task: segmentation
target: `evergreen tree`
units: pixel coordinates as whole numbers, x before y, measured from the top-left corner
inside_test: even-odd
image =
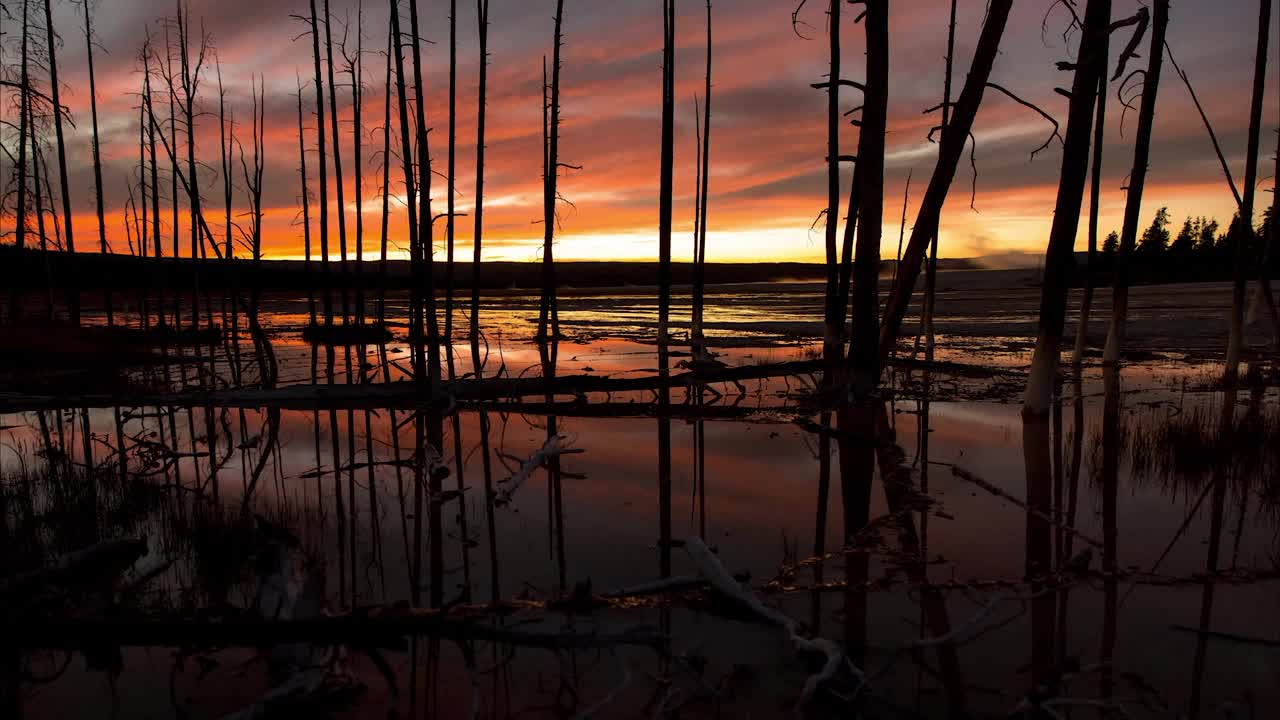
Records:
[[[1105,239],[1102,248],[1102,254],[1105,261],[1109,263],[1113,261],[1118,251],[1119,243],[1119,234],[1115,231],[1111,231]]]
[[[1203,222],[1203,218],[1195,220],[1188,216],[1184,221],[1182,228],[1170,246],[1169,250],[1173,254],[1183,257],[1190,255],[1194,248],[1199,234],[1199,225]]]
[[[1161,255],[1167,250],[1170,240],[1170,234],[1168,230],[1169,218],[1167,207],[1162,207],[1157,212],[1150,226],[1142,234],[1137,250],[1139,254],[1149,257],[1157,257]]]
[[[1212,256],[1219,241],[1218,234],[1219,224],[1216,219],[1212,219],[1206,220],[1201,217],[1201,225],[1199,231],[1195,248],[1197,253],[1206,257]]]

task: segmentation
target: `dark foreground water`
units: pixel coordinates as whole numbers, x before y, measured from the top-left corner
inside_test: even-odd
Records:
[[[810,301],[749,290],[719,295],[707,312],[723,363],[745,367],[796,362],[766,377],[663,387],[653,379],[683,373],[689,347],[646,343],[653,306],[624,294],[563,301],[566,339],[542,351],[529,342],[537,303],[515,297],[488,301],[484,375],[632,378],[645,387],[605,392],[583,380],[563,381],[553,394],[448,397],[433,406],[413,400],[403,336],[382,347],[314,349],[300,340],[306,303],[274,297],[261,315],[279,371],[262,394],[263,355],[241,328],[240,342],[169,351],[174,363],[127,367],[84,386],[65,368],[10,372],[2,389],[0,587],[8,626],[0,660],[5,708],[23,717],[727,717],[1270,717],[1280,702],[1280,396],[1263,378],[1230,397],[1211,382],[1221,367],[1182,352],[1147,354],[1117,375],[1092,363],[1065,380],[1051,416],[1025,424],[1016,398],[1027,349],[1008,326],[944,336],[940,357],[966,366],[887,373],[880,403],[825,412],[814,403]],[[799,651],[791,631],[744,608],[750,595],[786,616],[800,638],[829,638],[840,653],[827,674],[822,653]],[[733,595],[710,588],[703,542],[738,585]],[[286,390],[312,384],[382,386],[335,395]],[[455,376],[472,373],[471,347],[455,345]],[[102,553],[86,565],[67,562],[87,547]],[[1035,305],[1024,289],[1003,303]],[[848,432],[864,420],[872,436]]]

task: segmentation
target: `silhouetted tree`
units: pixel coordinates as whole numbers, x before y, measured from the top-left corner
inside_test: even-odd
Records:
[[[60,101],[60,84],[58,75],[56,34],[52,18],[51,4],[53,0],[45,0],[44,9],[46,32],[46,49],[50,82],[49,93],[53,112],[60,186],[60,192],[63,214],[64,249],[69,253],[75,253],[74,229],[64,135],[62,105]],[[73,324],[80,324],[80,301],[76,283],[68,283],[68,298],[70,318]],[[29,82],[24,80],[24,88],[29,89]],[[26,6],[24,1],[24,15]]]
[[[874,390],[878,382],[882,360],[878,345],[879,315],[879,297],[878,284],[884,198],[884,172],[889,86],[888,0],[866,0],[863,23],[866,35],[866,81],[857,159],[860,188],[860,202],[852,290],[852,324],[849,356],[852,386],[855,395],[866,396]]]
[[[1229,340],[1225,361],[1225,380],[1233,382],[1237,374],[1244,342],[1244,309],[1250,246],[1253,238],[1253,220],[1260,139],[1260,132],[1264,98],[1266,68],[1268,60],[1268,46],[1271,29],[1272,0],[1260,0],[1253,84],[1244,178],[1238,221],[1234,225],[1240,226],[1240,242],[1236,243],[1233,270],[1233,285]]]
[[[1108,80],[1105,72],[1099,78],[1097,90],[1097,104],[1093,138],[1090,181],[1090,210],[1089,214],[1086,261],[1084,272],[1084,286],[1072,358],[1073,365],[1079,368],[1088,344],[1089,326],[1094,294],[1095,274],[1097,270],[1098,224],[1100,205]],[[1109,36],[1100,41],[1100,51],[1109,58]]]
[[[87,51],[87,65],[91,113],[92,153],[95,188],[96,213],[98,226],[100,254],[106,255],[108,251],[105,227],[101,154],[96,96],[96,85],[94,67],[94,45],[89,0],[83,0],[84,20],[84,28]],[[104,291],[104,299],[107,323],[113,325],[114,313],[111,291],[109,287]]]
[[[675,36],[675,9],[673,0],[664,0],[663,5],[664,20],[663,25],[662,100],[659,193],[659,296],[658,339],[661,344],[668,339],[671,285],[670,270],[671,256],[673,173],[674,155],[674,78]],[[555,91],[559,88],[553,83],[553,114],[557,106]],[[558,34],[561,2],[557,2],[557,36]],[[555,167],[554,158],[550,168],[554,175]],[[558,61],[554,68],[558,72],[559,66]]]
[[[1085,8],[1080,43],[1076,58],[1068,112],[1067,128],[1063,143],[1063,159],[1052,224],[1047,245],[1036,343],[1024,397],[1024,417],[1045,415],[1049,412],[1060,360],[1061,337],[1065,318],[1067,286],[1074,264],[1074,248],[1088,166],[1088,151],[1096,100],[1099,75],[1106,72],[1106,57],[1098,47],[1110,31],[1110,0],[1089,0]],[[1029,466],[1028,477],[1037,475]]]
[[[324,323],[331,326],[333,319],[332,299],[329,287],[328,216],[328,191],[327,158],[325,131],[324,91],[319,38],[318,19],[315,0],[310,0],[310,12],[309,19],[312,42],[316,106],[318,148],[318,170],[319,186],[318,207],[319,213],[318,226],[323,294]]]
[[[1194,243],[1194,254],[1199,262],[1205,263],[1204,269],[1216,268],[1219,262],[1219,254],[1221,239],[1218,235],[1219,224],[1216,219],[1202,220]]]
[[[18,179],[16,226],[16,247],[20,250],[24,248],[27,222],[26,211],[27,176],[26,163],[27,134],[30,129],[28,124],[30,109],[29,39],[30,31],[29,23],[28,0],[24,0],[22,15],[20,89],[20,112],[18,146],[19,144],[18,162],[15,169]],[[9,311],[10,322],[21,320],[23,315],[23,303],[22,292],[16,283],[11,289]],[[57,105],[53,111],[57,115]]]
[[[1148,68],[1141,75],[1142,96],[1134,152],[1134,158],[1128,186],[1120,249],[1113,285],[1112,321],[1104,354],[1104,362],[1118,362],[1122,353],[1128,314],[1129,257],[1141,209],[1150,152],[1150,145],[1163,58],[1163,48],[1168,20],[1169,0],[1155,0]],[[1134,37],[1122,54],[1116,76],[1120,75],[1148,21],[1148,11],[1144,6],[1137,14],[1138,29]],[[1167,225],[1168,218],[1166,209],[1162,208],[1157,216]],[[1162,228],[1164,240],[1161,250],[1168,242],[1168,232]]]
[[[473,369],[478,378],[482,373],[479,349],[480,279],[481,267],[483,229],[484,179],[488,53],[488,24],[489,5],[488,0],[477,0],[477,11],[479,50],[479,80],[478,91],[475,194],[470,325],[470,335],[473,357]],[[485,463],[487,467],[489,461],[486,453]]]
[[[993,0],[989,6],[965,82],[952,108],[952,117],[940,135],[939,156],[922,200],[886,305],[879,336],[879,353],[882,360],[888,357],[895,345],[927,252],[938,227],[941,212],[988,83],[1012,5],[1012,0]]]
[[[1102,253],[1104,257],[1109,262],[1113,261],[1115,256],[1118,251],[1119,243],[1119,234],[1115,231],[1111,231],[1104,240],[1102,247]]]
[[[1193,254],[1204,218],[1193,219],[1189,215],[1184,221],[1178,233],[1172,241],[1168,249],[1171,255],[1183,260]]]
[[[1154,259],[1162,256],[1169,246],[1171,236],[1168,228],[1170,221],[1167,207],[1160,207],[1154,217],[1151,224],[1142,234],[1137,247],[1137,252],[1146,258]]]

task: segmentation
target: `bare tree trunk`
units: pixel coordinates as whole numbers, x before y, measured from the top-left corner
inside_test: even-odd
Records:
[[[324,323],[327,327],[333,323],[333,308],[330,281],[328,237],[328,187],[324,97],[324,87],[321,66],[318,21],[315,0],[310,0],[310,23],[311,27],[316,105],[318,148],[319,199],[318,197],[321,278],[324,318]]]
[[[44,7],[46,30],[46,39],[50,80],[50,96],[54,121],[56,144],[58,155],[58,165],[66,252],[73,254],[76,252],[75,245],[69,184],[64,137],[63,119],[56,53],[56,35],[52,19],[51,6],[52,0],[45,0]],[[79,294],[76,283],[72,282],[67,285],[70,321],[74,324],[79,325],[81,312]],[[29,88],[28,82],[24,81],[24,88]],[[26,5],[24,0],[24,14]]]
[[[1128,185],[1125,211],[1115,269],[1111,324],[1104,352],[1104,363],[1118,363],[1123,353],[1127,320],[1130,261],[1135,247],[1149,157],[1151,136],[1163,57],[1163,49],[1168,22],[1169,0],[1155,0],[1153,25],[1148,66],[1143,83],[1143,92],[1140,108],[1133,163]]]
[[[21,73],[19,135],[18,141],[19,149],[16,172],[18,179],[15,238],[17,248],[21,250],[25,248],[25,240],[27,219],[26,214],[26,196],[27,188],[26,155],[28,128],[28,117],[30,113],[29,43],[28,0],[23,0],[23,7],[21,45]],[[9,310],[9,319],[11,323],[21,320],[23,315],[23,302],[22,291],[16,283],[11,287]],[[55,104],[53,111],[56,117],[59,113],[59,107]],[[33,141],[35,133],[31,131]]]
[[[1105,133],[1105,123],[1106,97],[1108,84],[1107,76],[1104,72],[1099,78],[1097,107],[1094,129],[1091,168],[1090,203],[1090,213],[1088,223],[1088,246],[1085,276],[1079,320],[1074,342],[1073,359],[1073,366],[1080,367],[1089,342],[1089,326],[1095,283],[1099,213],[1100,209],[1101,175]]]
[[[309,318],[311,327],[317,326],[317,311],[312,272],[312,240],[310,220],[310,202],[306,161],[305,136],[302,101],[302,91],[300,77],[297,81],[297,101],[299,144],[299,157],[300,161],[299,172],[301,181],[304,240],[304,278],[307,285]]]
[[[675,15],[674,0],[663,0],[664,21],[662,124],[660,167],[659,250],[659,297],[658,338],[660,343],[667,342],[670,310],[671,282],[670,272],[671,256],[673,175],[674,155],[674,97]]]
[[[1280,349],[1280,318],[1268,275],[1268,269],[1272,262],[1276,242],[1277,224],[1280,224],[1280,134],[1278,134],[1278,143],[1275,157],[1276,171],[1273,175],[1273,200],[1260,264],[1258,289],[1255,302],[1263,305],[1268,314],[1272,327],[1272,343],[1275,348]]]
[[[176,92],[171,82],[173,76],[172,63],[173,52],[167,26],[165,32],[165,63],[160,72],[166,78],[169,85],[168,99],[169,103],[169,143],[168,147],[171,173],[172,235],[172,252],[176,268],[180,267],[180,224],[178,190],[178,172],[176,156],[177,148],[177,132],[178,118],[176,98]],[[173,320],[173,329],[176,333],[181,327],[181,303],[182,289],[176,282],[173,289],[174,304],[172,316]],[[192,262],[196,261],[193,255]]]
[[[431,182],[432,178],[427,127],[425,117],[423,66],[421,55],[421,37],[419,30],[417,0],[409,0],[411,53],[414,84],[419,187],[418,204],[418,246],[423,265],[419,279],[422,284],[425,313],[428,383],[434,393],[440,379],[440,343],[435,292],[434,266],[433,218],[431,208]],[[432,437],[432,446],[439,449],[440,445],[439,439]],[[429,423],[434,429],[439,423]]]
[[[488,0],[477,0],[479,53],[479,75],[477,121],[475,197],[473,243],[471,303],[470,312],[470,334],[473,369],[477,378],[482,377],[482,360],[479,349],[480,280],[482,253],[484,192],[484,178],[488,51],[488,22],[489,5]],[[489,462],[486,451],[485,464],[487,468]],[[487,427],[482,427],[482,432],[487,433]]]
[[[457,42],[456,0],[449,1],[449,99],[446,178],[447,183],[446,220],[446,251],[444,329],[445,356],[449,369],[450,380],[453,376],[453,301],[455,277],[455,226],[456,172]]]
[[[192,330],[199,328],[199,268],[204,246],[200,232],[201,202],[195,155],[195,116],[194,107],[196,88],[204,58],[205,44],[202,36],[200,51],[193,71],[189,56],[189,18],[183,15],[179,0],[178,15],[179,46],[181,54],[182,85],[185,102],[183,106],[186,128],[189,208],[191,231],[192,279]]]
[[[839,219],[840,183],[839,133],[841,121],[839,98],[841,63],[840,23],[842,0],[829,0],[829,80],[827,84],[827,203],[825,223],[826,290],[824,334],[824,355],[829,364],[829,374],[834,371],[843,349],[842,341],[844,317],[843,303],[839,298],[839,272],[837,252],[837,240]],[[852,223],[857,221],[850,217],[847,222]]]
[[[434,252],[431,207],[431,165],[423,97],[425,92],[425,85],[422,78],[421,41],[418,19],[417,0],[410,0],[409,5],[417,119],[419,194],[418,237],[419,251],[425,262],[421,277],[425,282],[425,296],[428,362],[427,371],[428,381],[433,397],[439,388],[441,367],[440,357],[441,343],[437,321],[434,274]],[[443,539],[440,503],[431,502],[428,508],[429,538],[429,568],[431,575],[430,599],[432,607],[439,607],[443,601]],[[425,453],[443,451],[443,426],[439,413],[432,411],[424,418],[426,443],[420,445]],[[433,473],[427,478],[430,497],[439,497],[441,478]]]
[[[1005,28],[1012,5],[1012,0],[993,0],[990,4],[966,80],[952,109],[953,113],[941,135],[938,160],[925,192],[903,255],[899,271],[890,291],[880,332],[879,349],[881,361],[886,359],[894,347],[927,251],[937,232],[941,211],[979,108]]]
[[[378,301],[377,316],[379,325],[385,325],[385,304],[387,277],[387,261],[389,218],[389,189],[391,156],[390,129],[392,120],[391,111],[393,52],[398,52],[398,48],[394,43],[395,38],[389,29],[388,35],[386,75],[384,88],[383,153],[381,228]]]
[[[216,70],[218,86],[219,137],[220,145],[221,172],[223,184],[225,224],[224,250],[223,255],[229,266],[234,258],[232,213],[233,193],[233,185],[231,177],[230,160],[232,149],[227,136],[227,119],[225,109],[225,90],[223,85],[220,58],[216,61]],[[239,298],[238,283],[238,274],[233,267],[231,271],[231,326],[229,335],[235,359],[233,363],[233,373],[239,374],[238,314]],[[234,142],[234,124],[231,130],[231,141]],[[234,116],[230,121],[234,123]]]
[[[348,272],[347,257],[346,208],[344,198],[344,178],[342,168],[342,156],[340,148],[340,134],[334,72],[334,59],[331,34],[331,19],[328,0],[324,0],[324,29],[328,79],[329,107],[329,116],[332,127],[332,142],[337,215],[339,235],[341,308],[344,326],[349,322],[349,287],[350,277]]]
[[[700,175],[698,198],[697,240],[695,250],[693,283],[692,336],[696,343],[695,351],[705,352],[703,345],[703,331],[707,221],[707,209],[709,194],[709,160],[711,119],[712,27],[711,2],[707,0],[706,65],[703,112],[702,135],[699,151]]]
[[[926,288],[922,314],[925,339],[925,357],[927,362],[932,362],[934,358],[935,342],[935,327],[936,280],[939,238],[935,229],[930,246],[930,252],[926,274]],[[953,73],[957,4],[956,0],[951,0],[950,8],[944,78],[944,92],[942,110],[942,125],[944,129],[949,125],[950,119]]]
[[[1055,385],[1065,313],[1066,297],[1073,259],[1074,246],[1089,158],[1088,151],[1099,74],[1106,72],[1106,57],[1099,45],[1109,31],[1111,0],[1089,0],[1086,7],[1069,107],[1060,180],[1046,256],[1037,341],[1024,398],[1024,416],[1039,416],[1049,411]]]
[[[1260,129],[1265,91],[1265,80],[1271,20],[1272,0],[1259,0],[1259,19],[1246,163],[1241,205],[1238,221],[1240,225],[1235,253],[1230,331],[1226,360],[1225,375],[1229,380],[1237,377],[1244,341],[1244,316],[1249,248],[1254,237],[1253,216],[1260,138]]]
[[[878,286],[884,195],[885,136],[887,130],[889,33],[887,0],[866,0],[864,21],[867,46],[866,84],[857,162],[861,194],[852,286],[853,314],[849,357],[854,397],[864,397],[872,393],[878,383],[881,359],[879,355],[877,337],[879,305]]]
[[[45,260],[46,276],[49,285],[48,289],[46,319],[50,322],[54,321],[55,299],[52,286],[52,274],[48,265],[48,247],[44,217],[44,195],[43,188],[47,186],[47,178],[43,179],[46,185],[42,186],[42,153],[34,132],[34,106],[28,99],[26,110],[28,116],[26,125],[33,130],[30,134],[31,148],[31,171],[34,194],[36,222],[36,229],[40,244],[41,252]]]
[[[560,164],[558,151],[559,135],[559,86],[560,54],[562,39],[563,0],[557,0],[554,29],[551,77],[548,87],[544,60],[544,99],[549,92],[549,100],[544,100],[544,205],[543,218],[544,228],[542,296],[539,321],[538,339],[544,341],[559,335],[554,256],[553,250],[558,196],[557,183]]]
[[[84,12],[89,88],[91,112],[92,150],[95,186],[96,211],[98,224],[100,253],[104,256],[108,254],[105,226],[101,160],[96,97],[96,87],[94,67],[93,36],[89,4],[86,0],[83,5]],[[108,286],[104,291],[104,302],[108,326],[113,325],[114,313],[111,290]],[[53,111],[58,115],[58,108]]]
[[[158,124],[155,117],[151,84],[151,39],[149,34],[143,48],[144,71],[144,99],[147,116],[148,153],[150,162],[152,239],[154,251],[154,257],[158,260],[163,257],[163,249],[161,241],[160,228],[158,169],[156,138]],[[157,287],[157,323],[162,326],[165,324],[163,284]],[[177,319],[175,314],[175,327]]]
[[[140,267],[145,268],[149,250],[148,201],[148,193],[146,151],[146,139],[147,119],[146,104],[139,102],[139,129],[138,164],[140,195],[142,214],[141,223],[138,229],[141,262]],[[145,332],[150,326],[150,295],[149,282],[145,280],[140,283],[141,313],[141,327]]]
[[[363,167],[361,147],[363,125],[361,115],[363,91],[363,0],[358,6],[357,27],[357,47],[354,62],[349,62],[349,68],[353,82],[352,94],[353,106],[353,148],[356,250],[356,317],[359,324],[365,323],[365,286],[363,244],[363,205],[362,201]],[[363,352],[360,361],[364,362]]]

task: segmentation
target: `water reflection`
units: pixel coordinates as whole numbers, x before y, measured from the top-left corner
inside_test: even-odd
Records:
[[[415,384],[403,345],[312,346],[299,341],[288,321],[250,311],[227,320],[222,340],[169,348],[168,361],[130,371],[130,394],[10,397],[5,400],[0,575],[10,643],[1,660],[5,712],[29,716],[178,714],[199,717],[258,712],[500,717],[644,714],[698,717],[787,714],[813,684],[808,715],[980,716],[1018,712],[1211,715],[1246,700],[1260,708],[1280,701],[1266,669],[1276,627],[1269,603],[1277,572],[1277,399],[1257,384],[1238,408],[1235,391],[1170,384],[1142,367],[1090,369],[1067,378],[1050,415],[1022,419],[1011,405],[966,400],[1000,379],[967,377],[960,371],[902,370],[877,402],[832,407],[814,401],[816,364],[806,350],[771,350],[784,369],[757,370],[762,348],[721,348],[719,359],[689,355],[681,345],[612,340],[515,343],[516,326],[443,349],[445,373],[436,386]],[[796,650],[733,598],[713,589],[686,544],[703,540],[746,592],[802,626],[800,636],[834,641],[844,659],[829,671],[822,653]]]

